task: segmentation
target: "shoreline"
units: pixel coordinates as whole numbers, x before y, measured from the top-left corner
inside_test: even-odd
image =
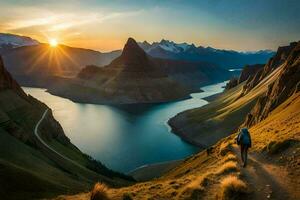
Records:
[[[191,138],[190,138],[176,127],[173,122],[178,115],[183,113],[187,111],[188,110],[184,111],[180,113],[179,113],[173,117],[169,119],[167,123],[171,129],[170,131],[171,133],[176,135],[182,140],[188,143],[197,147],[199,147],[199,151],[203,150],[209,147],[210,146],[206,146],[196,141]],[[190,110],[192,110],[191,108]]]
[[[135,180],[143,182],[144,181],[148,181],[152,179],[161,177],[163,175],[169,171],[173,169],[182,163],[185,159],[180,159],[178,160],[173,160],[155,163],[150,164],[146,164],[136,168],[137,169],[132,170],[126,174],[133,177]]]

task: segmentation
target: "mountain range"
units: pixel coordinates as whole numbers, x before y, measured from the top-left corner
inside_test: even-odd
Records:
[[[134,39],[129,38],[125,45],[121,55],[112,61],[109,65],[102,67],[92,66],[88,66],[81,70],[76,78],[57,81],[48,88],[48,91],[53,94],[70,98],[75,101],[94,103],[113,104],[153,103],[165,102],[188,98],[190,93],[194,91],[199,91],[199,86],[217,81],[224,80],[230,77],[230,73],[226,70],[204,62],[192,62],[153,58],[147,54],[139,46]]]
[[[0,54],[11,49],[24,46],[31,46],[40,44],[37,40],[30,38],[31,37],[17,35],[6,33],[0,33]]]
[[[269,58],[275,53],[270,50],[264,50],[249,52],[241,52],[230,50],[214,49],[216,48],[199,46],[197,48],[194,44],[180,43],[176,43],[172,41],[166,40],[163,39],[159,42],[148,43],[147,41],[139,42],[139,45],[150,55],[154,57],[172,59],[190,61],[203,61],[213,63],[217,65],[227,69],[236,68],[241,68],[248,64],[262,64],[266,63]]]
[[[49,77],[58,76],[69,77],[74,76],[83,68],[87,65],[97,65],[101,66],[106,65],[113,59],[120,55],[120,51],[115,51],[104,53],[88,49],[70,47],[65,45],[58,45],[57,47],[53,48],[47,44],[39,42],[28,37],[9,34],[0,34],[0,54],[1,54],[7,69],[21,85],[32,86],[45,87]]]
[[[28,37],[10,34],[0,33],[0,53],[8,70],[21,85],[32,86],[45,87],[49,77],[57,76],[72,77],[76,76],[79,71],[88,65],[95,65],[100,67],[107,65],[114,59],[121,55],[122,50],[118,50],[105,53],[88,49],[77,48],[64,45],[59,45],[55,48],[51,48],[48,44],[44,44]],[[174,42],[166,40],[161,40],[161,42],[154,42],[151,44],[147,42],[138,43],[147,54],[153,57],[184,62],[200,62],[222,67],[226,69],[233,68],[241,68],[247,64],[266,63],[267,59],[272,56],[274,52],[267,50],[252,52],[240,52],[229,50],[222,50],[201,46],[197,47],[193,44],[182,43],[178,44]]]

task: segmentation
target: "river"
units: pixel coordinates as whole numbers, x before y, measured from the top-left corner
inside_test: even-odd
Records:
[[[185,142],[175,135],[170,132],[170,128],[167,124],[168,119],[185,110],[202,106],[209,103],[201,98],[203,98],[222,92],[225,82],[220,83],[207,86],[201,88],[204,92],[191,94],[192,98],[175,102],[166,103],[154,105],[143,109],[139,108],[137,113],[137,108],[129,109],[123,109],[105,105],[75,103],[67,99],[52,95],[47,93],[45,89],[23,87],[24,91],[45,103],[53,110],[54,117],[58,120],[64,129],[65,133],[78,148],[85,153],[100,161],[111,169],[126,173],[134,169],[143,165],[173,160],[182,159],[198,151],[198,148]]]

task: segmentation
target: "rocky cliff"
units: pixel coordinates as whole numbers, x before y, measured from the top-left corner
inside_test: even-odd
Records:
[[[289,44],[291,45],[279,47],[276,53],[267,63],[263,68],[262,70],[257,72],[252,78],[253,79],[249,79],[245,85],[243,90],[243,94],[247,93],[248,92],[253,88],[261,81],[270,74],[276,69],[286,62],[287,59],[293,49],[297,46],[297,42],[293,42]]]
[[[16,92],[20,95],[24,97],[26,96],[24,92],[22,90],[19,85],[11,76],[6,70],[4,67],[3,61],[1,57],[0,58],[0,90],[10,89]]]
[[[272,110],[273,110],[291,96],[300,90],[300,42],[296,43],[291,43],[290,46],[284,47],[279,48],[277,53],[275,57],[270,60],[268,64],[264,66],[263,72],[260,77],[266,76],[271,71],[280,66],[281,70],[279,75],[275,82],[269,84],[266,94],[259,98],[256,104],[246,118],[245,125],[251,126],[266,118]],[[248,91],[251,88],[247,87]]]
[[[252,79],[257,73],[263,69],[264,65],[262,64],[257,64],[253,65],[246,65],[243,69],[239,77],[234,77],[227,83],[226,88],[226,89],[230,89],[245,81],[252,80]]]

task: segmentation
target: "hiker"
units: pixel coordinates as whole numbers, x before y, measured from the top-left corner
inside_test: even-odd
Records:
[[[246,167],[247,163],[247,158],[248,148],[250,148],[252,144],[251,143],[251,137],[249,132],[247,128],[242,128],[240,132],[237,137],[237,144],[240,145],[241,152],[241,156],[243,164],[243,167]]]

